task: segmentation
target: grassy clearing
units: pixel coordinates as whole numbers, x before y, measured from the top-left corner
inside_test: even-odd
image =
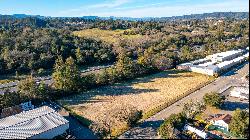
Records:
[[[184,95],[192,89],[196,88],[212,80],[210,76],[189,72],[180,71],[174,70],[169,70],[160,73],[145,77],[136,79],[129,82],[120,83],[110,86],[106,86],[102,87],[80,94],[58,100],[59,103],[74,111],[77,114],[87,119],[97,123],[101,115],[105,119],[106,114],[115,109],[120,108],[120,106],[131,106],[135,107],[139,110],[143,111],[144,119],[149,117],[168,106],[165,105],[176,101],[176,98]],[[116,131],[122,128],[115,128]]]
[[[139,38],[143,36],[141,35],[125,35],[123,34],[125,30],[103,30],[95,28],[93,29],[87,29],[79,31],[77,31],[73,32],[73,34],[79,37],[92,38],[96,38],[106,42],[109,43],[113,44],[119,40],[117,39],[122,39]]]

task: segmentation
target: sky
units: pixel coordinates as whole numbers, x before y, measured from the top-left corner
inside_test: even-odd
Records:
[[[57,17],[71,17],[92,16],[96,16],[107,17],[111,16],[122,17],[161,17],[178,16],[192,14],[196,14],[216,12],[249,12],[249,0],[0,0],[0,14],[22,14],[37,15]]]

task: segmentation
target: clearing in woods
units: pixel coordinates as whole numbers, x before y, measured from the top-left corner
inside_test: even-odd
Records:
[[[143,37],[143,36],[138,34],[134,35],[125,35],[124,32],[125,31],[127,30],[103,30],[95,28],[92,29],[87,29],[79,31],[74,31],[73,33],[75,36],[87,38],[92,38],[99,39],[108,43],[113,44],[119,40],[120,39],[130,39]],[[128,31],[131,29],[127,29]]]

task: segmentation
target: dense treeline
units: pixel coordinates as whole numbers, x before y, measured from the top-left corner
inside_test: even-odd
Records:
[[[133,21],[115,20],[111,19],[107,20],[78,18],[40,18],[34,17],[18,18],[14,18],[10,16],[1,16],[0,25],[0,73],[3,74],[18,72],[29,72],[30,70],[47,69],[52,69],[56,59],[61,56],[64,60],[70,56],[76,60],[78,65],[83,65],[114,62],[117,58],[118,54],[125,53],[129,55],[132,59],[136,59],[152,65],[161,65],[162,61],[169,61],[170,67],[174,66],[178,63],[195,59],[215,52],[238,48],[243,48],[247,46],[249,42],[248,36],[249,32],[249,20],[233,19],[228,19],[220,20],[214,19],[200,20],[196,19],[188,20],[179,20],[167,22],[145,21]],[[124,35],[142,35],[138,38],[120,38],[114,43],[107,43],[106,41],[95,38],[81,38],[73,35],[72,31],[86,28],[98,28],[101,30],[111,30],[122,29]]]
[[[26,72],[32,70],[38,70],[39,68],[48,69],[53,67],[55,60],[57,56],[61,56],[65,59],[71,56],[78,59],[80,64],[103,63],[115,61],[115,55],[112,51],[112,47],[109,45],[93,39],[84,39],[73,36],[68,30],[44,29],[35,29],[28,27],[24,28],[7,30],[1,30],[0,39],[0,49],[1,53],[0,62],[0,72],[3,74],[14,72],[16,71],[21,72]]]
[[[46,18],[44,19],[32,17],[18,19],[14,18],[6,18],[0,21],[0,73],[3,74],[18,72],[27,72],[31,70],[37,70],[41,68],[46,69],[52,68],[58,55],[65,59],[71,56],[76,60],[79,65],[84,65],[98,63],[104,63],[115,62],[117,54],[126,53],[132,58],[135,59],[139,58],[140,61],[145,61],[154,65],[158,65],[162,62],[171,58],[173,67],[177,63],[196,59],[215,52],[238,48],[246,47],[249,42],[248,36],[249,30],[249,20],[190,20],[166,22],[158,22],[150,21],[146,22],[140,21],[104,20],[97,19],[63,18]],[[124,35],[140,35],[143,37],[137,38],[118,39],[118,41],[112,44],[106,42],[95,38],[81,38],[73,35],[72,31],[86,28],[99,28],[102,30],[111,30],[122,29]],[[153,58],[156,63],[153,63]]]

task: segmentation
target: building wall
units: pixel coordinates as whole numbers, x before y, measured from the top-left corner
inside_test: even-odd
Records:
[[[212,69],[208,69],[204,67],[202,68],[196,67],[192,67],[190,68],[192,72],[195,72],[208,75],[213,76],[216,72],[216,71]]]
[[[51,139],[57,136],[63,134],[68,128],[69,130],[69,123],[62,125],[47,131],[31,137],[28,139]]]

